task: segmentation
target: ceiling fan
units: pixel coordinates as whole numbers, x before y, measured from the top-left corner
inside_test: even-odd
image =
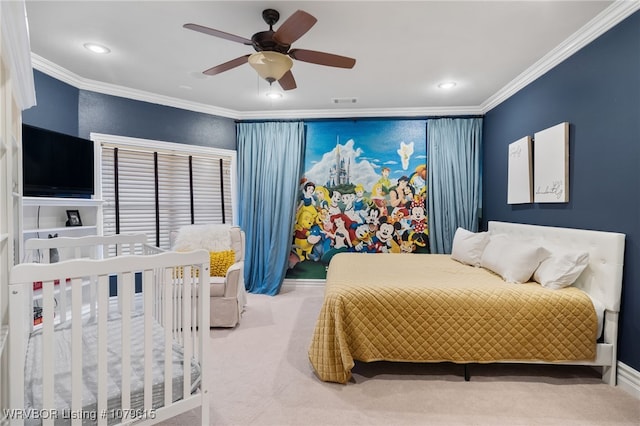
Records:
[[[269,30],[256,33],[249,39],[193,23],[186,23],[183,27],[195,31],[251,46],[255,49],[256,53],[245,55],[205,70],[202,74],[215,75],[234,68],[248,62],[259,74],[271,84],[276,80],[284,90],[296,89],[297,85],[291,70],[293,63],[291,58],[304,62],[340,68],[353,68],[356,59],[329,53],[303,49],[291,49],[291,45],[302,36],[316,23],[317,19],[308,13],[301,10],[295,12],[274,31],[273,26],[280,18],[279,12],[273,9],[267,9],[262,12],[263,19],[269,26]]]

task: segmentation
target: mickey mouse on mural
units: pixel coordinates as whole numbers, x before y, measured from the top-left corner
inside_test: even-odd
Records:
[[[387,217],[380,217],[380,223],[379,227],[374,236],[371,243],[370,248],[372,252],[385,253],[390,252],[392,245],[394,234],[396,229],[393,224],[387,222]]]

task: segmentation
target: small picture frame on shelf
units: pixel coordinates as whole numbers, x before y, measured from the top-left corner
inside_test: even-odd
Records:
[[[82,223],[80,215],[78,210],[66,210],[67,217],[66,226],[82,226]]]

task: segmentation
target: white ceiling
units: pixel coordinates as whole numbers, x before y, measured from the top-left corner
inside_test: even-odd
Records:
[[[541,69],[547,59],[575,48],[577,34],[584,34],[618,5],[610,1],[193,1],[27,1],[26,7],[34,67],[78,87],[237,118],[253,117],[403,115],[462,113],[480,111],[511,88],[533,69]],[[247,64],[212,77],[202,75],[203,70],[254,51],[249,46],[184,29],[183,24],[193,22],[247,38],[256,32],[269,29],[260,15],[266,7],[279,10],[281,17],[274,29],[299,8],[319,19],[313,28],[293,44],[294,48],[317,50],[355,58],[357,62],[351,71],[294,61],[293,72],[299,88],[286,92],[283,100],[271,101],[264,95],[269,85]],[[112,49],[109,55],[96,55],[83,48],[85,42],[98,42]],[[450,80],[458,82],[454,89],[447,91],[437,88],[438,83]],[[332,98],[357,98],[354,104],[332,104]]]

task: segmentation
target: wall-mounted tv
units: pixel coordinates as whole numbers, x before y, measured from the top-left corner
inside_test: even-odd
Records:
[[[94,145],[92,141],[36,127],[23,124],[22,129],[23,169],[23,192],[25,196],[64,197],[90,198],[94,191]]]

